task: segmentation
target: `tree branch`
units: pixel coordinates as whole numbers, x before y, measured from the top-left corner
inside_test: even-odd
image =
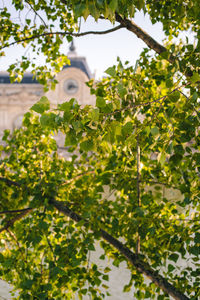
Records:
[[[127,258],[127,259],[138,271],[146,276],[166,293],[174,298],[174,299],[179,300],[188,300],[190,299],[177,289],[165,279],[165,278],[158,274],[158,272],[153,270],[150,266],[150,265],[142,261],[138,256],[116,239],[103,229],[99,229],[100,234],[103,239],[105,240],[115,248],[124,256]],[[57,210],[61,212],[65,215],[69,217],[76,222],[78,222],[82,220],[81,216],[77,214],[70,209],[60,201],[54,200],[56,199],[51,199],[49,203],[54,206]]]
[[[4,227],[0,229],[0,233],[6,230],[11,226],[17,221],[21,219],[31,211],[34,209],[32,208],[26,208],[28,209],[24,209],[24,211],[23,211],[19,214],[15,216],[15,217],[8,221]]]
[[[118,13],[115,14],[116,18],[116,22],[117,21],[124,27],[128,30],[132,32],[139,38],[145,42],[148,47],[156,52],[156,53],[161,54],[164,52],[167,52],[167,49],[155,40],[146,32],[136,24],[132,21],[126,18],[122,18]],[[175,61],[175,57],[172,55],[170,55],[170,56],[168,59],[170,63],[174,63]]]
[[[126,18],[125,17],[123,18],[117,13],[115,13],[115,17],[117,22],[118,22],[125,28],[133,33],[145,43],[148,47],[156,52],[156,53],[161,54],[165,52],[169,54],[167,58],[166,59],[172,64],[179,61],[174,55],[170,54],[166,48],[160,44],[155,40],[146,32],[134,22],[133,21]],[[187,77],[191,77],[193,74],[193,72],[192,71],[188,71],[184,73]],[[182,72],[185,70],[179,70]]]
[[[11,180],[4,177],[0,177],[0,181],[2,181],[6,183],[6,184],[10,186],[15,185],[13,186],[21,187],[21,185],[20,184],[16,182]]]
[[[47,29],[47,25],[44,20],[37,12],[28,0],[25,0],[25,1],[30,7],[32,9],[36,16],[38,16],[45,26]]]
[[[147,106],[152,104],[161,102],[162,103],[165,99],[176,91],[178,91],[182,88],[187,86],[191,84],[191,82],[187,82],[187,83],[177,87],[172,90],[172,91],[165,95],[157,99],[147,102],[139,103],[135,104],[134,102],[132,105],[132,103],[124,108],[120,109],[116,109],[114,112],[110,113],[106,113],[105,115],[112,115],[119,112],[124,111],[130,110],[131,108]]]
[[[21,39],[18,40],[1,47],[0,46],[0,50],[7,48],[16,44],[18,44],[26,41],[33,40],[37,38],[48,36],[57,35],[65,36],[68,35],[75,37],[79,37],[92,34],[97,35],[101,35],[110,33],[118,30],[124,27],[122,25],[118,25],[120,26],[117,26],[108,30],[102,31],[89,31],[80,33],[66,32],[59,31],[53,32],[48,32],[44,33]]]
[[[152,269],[149,264],[146,263],[133,252],[119,241],[103,229],[99,229],[99,232],[102,238],[119,251],[122,255],[126,257],[127,259],[138,271],[146,276],[166,293],[172,297],[177,300],[188,300],[190,299],[186,296],[166,280],[165,278],[158,274],[158,272]],[[65,205],[64,205],[62,201],[58,201],[52,198],[49,200],[49,204],[53,206],[60,212],[69,217],[76,222],[83,220],[81,216],[74,212]],[[18,220],[22,218],[31,211],[34,209],[32,208],[28,208],[20,214],[16,216],[12,219],[8,221],[6,225],[1,229],[0,228],[0,233],[5,230],[6,230],[11,226]],[[21,184],[8,180],[4,180],[7,184],[11,184],[19,186]]]
[[[25,209],[11,210],[0,211],[0,215],[8,214],[19,213],[20,212],[24,212],[28,210],[31,210],[33,208],[25,208]]]
[[[137,154],[136,153],[137,161],[137,182],[136,180],[137,186],[137,193],[138,207],[141,207],[141,203],[140,186],[140,181],[141,177],[140,170],[140,147],[139,140],[139,136],[138,134],[136,138],[137,142],[136,148]],[[136,250],[136,254],[139,254],[140,252],[140,240],[139,229],[139,225],[138,228],[137,233]]]

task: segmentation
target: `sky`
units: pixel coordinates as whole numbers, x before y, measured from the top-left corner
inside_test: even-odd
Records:
[[[77,38],[74,39],[77,54],[80,56],[85,56],[87,60],[90,69],[92,73],[95,73],[95,78],[98,79],[103,76],[105,70],[116,63],[118,55],[122,61],[122,62],[129,61],[131,65],[134,65],[142,50],[146,45],[132,33],[125,29],[120,29],[120,30],[104,35],[89,35]],[[161,43],[164,38],[164,34],[162,30],[162,24],[159,23],[152,25],[148,15],[144,16],[143,13],[138,12],[133,21],[138,25],[155,39]],[[25,50],[21,47],[15,45],[6,50],[6,57],[0,58],[0,71],[4,71],[8,68],[9,64],[14,63],[16,59],[20,59],[20,56],[24,54]],[[109,21],[99,20],[97,24],[92,18],[88,18],[86,22],[82,19],[81,26],[81,32],[93,30],[100,31],[106,30],[112,28],[112,25]],[[68,53],[69,49],[69,43],[66,42],[62,48],[63,53]],[[42,61],[42,57],[37,57],[38,64]]]
[[[122,61],[122,62],[129,61],[131,65],[134,65],[144,47],[147,47],[146,44],[126,29],[121,29],[110,34],[104,35],[93,35],[81,37],[74,39],[78,54],[86,56],[90,69],[91,67],[92,72],[96,72],[97,79],[104,74],[103,73],[106,69],[116,63],[118,55]],[[162,23],[157,23],[156,25],[152,25],[150,20],[148,16],[144,16],[143,13],[137,13],[136,17],[134,18],[134,22],[138,25],[155,39],[161,43],[164,38],[164,34],[162,30]],[[95,30],[106,30],[112,27],[109,21],[104,21],[100,20],[97,24],[91,19],[82,24],[82,31]]]

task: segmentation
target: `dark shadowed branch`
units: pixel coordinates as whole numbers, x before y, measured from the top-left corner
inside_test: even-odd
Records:
[[[138,271],[146,276],[166,293],[172,297],[177,300],[188,300],[190,299],[186,296],[175,287],[166,280],[165,278],[158,274],[158,272],[153,270],[150,265],[146,263],[137,255],[128,248],[121,242],[115,238],[103,229],[99,228],[99,232],[102,238],[105,240],[122,254]],[[53,198],[49,199],[49,204],[56,208],[60,212],[69,217],[74,221],[77,222],[84,220],[81,216],[76,213],[66,206],[62,201],[58,201]],[[31,211],[34,209],[28,208],[22,212],[7,222],[7,223],[4,227],[0,229],[0,233],[5,230],[6,230],[11,226],[17,221],[21,219]],[[10,185],[10,184],[20,186],[20,184],[13,181],[7,179],[3,181]],[[89,222],[84,222],[87,223]]]
[[[103,229],[99,229],[99,230],[101,237],[105,240],[115,248],[123,255],[127,258],[127,259],[138,271],[146,276],[153,282],[158,286],[165,292],[172,297],[177,300],[188,300],[190,299],[186,296],[167,281],[165,278],[158,274],[158,272],[154,271],[149,265],[141,260],[138,256],[125,246],[120,241],[116,239]],[[70,209],[60,201],[55,200],[51,198],[50,202],[57,210],[61,212],[65,215],[69,217],[76,222],[78,222],[82,220],[81,216],[77,214]]]
[[[0,215],[3,215],[16,213],[20,213],[33,209],[31,208],[25,208],[25,209],[11,210],[0,211]]]
[[[5,226],[0,229],[0,233],[6,230],[13,225],[14,225],[15,222],[20,220],[30,212],[34,209],[32,208],[26,208],[28,209],[24,209],[20,214],[18,214],[14,217],[8,221],[7,222]]]

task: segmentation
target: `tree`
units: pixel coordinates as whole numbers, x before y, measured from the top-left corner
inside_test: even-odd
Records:
[[[82,33],[78,31],[79,18],[91,16],[96,20],[103,18],[119,25],[102,34],[125,27],[147,44],[136,66],[124,66],[119,59],[118,64],[107,69],[108,77],[94,85],[92,80],[87,83],[96,98],[96,107],[86,106],[82,109],[74,99],[50,109],[48,98],[43,97],[32,107],[32,111],[25,114],[22,128],[11,133],[4,131],[0,169],[1,213],[3,217],[1,224],[1,277],[13,284],[20,294],[20,299],[72,299],[75,292],[81,299],[85,295],[91,295],[93,299],[104,299],[105,282],[108,278],[109,269],[99,270],[97,265],[88,265],[88,252],[94,250],[97,240],[105,253],[100,258],[111,257],[114,265],[119,266],[125,260],[132,274],[130,282],[124,288],[125,293],[134,285],[136,299],[168,299],[170,295],[175,299],[196,299],[200,296],[199,285],[200,277],[199,254],[200,235],[199,172],[200,164],[199,143],[199,117],[200,45],[198,39],[200,34],[199,1],[127,1],[123,0],[99,1],[26,1],[13,1],[14,8],[23,15],[26,4],[35,17],[26,17],[23,26],[16,22],[5,6],[1,10],[1,50],[14,44],[31,45],[34,51],[45,54],[47,66],[38,68],[24,56],[20,65],[11,65],[9,69],[12,80],[20,80],[25,70],[30,66],[41,83],[54,83],[54,73],[46,67],[60,69],[68,60],[58,52],[63,38],[70,40],[74,37],[98,32]],[[161,21],[166,35],[165,47],[159,44],[133,22],[132,18],[137,10],[148,12],[153,23]],[[52,136],[59,131],[65,134],[65,145],[71,159],[67,160],[58,156],[56,143]],[[187,38],[184,44],[178,35],[184,30],[187,37],[189,29],[193,33],[194,43],[190,45]],[[168,189],[178,192],[176,202],[169,200]],[[106,185],[114,195],[113,201],[103,192]],[[180,259],[189,262],[187,267],[180,266]],[[143,274],[150,279],[150,283],[144,280]],[[42,22],[36,24],[36,17]],[[171,43],[174,36],[177,43]]]

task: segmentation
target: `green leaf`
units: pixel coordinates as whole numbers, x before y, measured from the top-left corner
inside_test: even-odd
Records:
[[[133,130],[133,124],[131,122],[127,122],[122,128],[122,131],[123,135],[131,134]]]
[[[110,9],[111,9],[114,13],[117,8],[118,4],[118,0],[111,0],[111,2],[109,4]]]
[[[137,2],[137,6],[138,10],[142,10],[140,9],[144,8],[145,4],[144,0],[137,0],[136,4]]]
[[[192,96],[192,99],[195,103],[198,98],[198,93],[195,91]]]
[[[75,132],[73,129],[69,129],[71,130],[66,134],[65,141],[65,146],[70,146],[75,145],[77,144],[77,140]]]
[[[109,276],[107,275],[103,275],[102,279],[103,277],[103,280],[109,281]]]
[[[57,115],[53,113],[49,113],[51,114],[44,114],[40,117],[40,121],[41,125],[45,127],[48,126],[52,128],[54,128],[55,122],[55,118],[56,120]]]
[[[47,291],[51,291],[52,289],[52,285],[48,283],[44,285],[43,288],[45,292]]]
[[[87,293],[87,289],[85,288],[86,289],[81,289],[80,292],[81,294],[86,295]]]
[[[116,73],[115,66],[111,67],[110,67],[104,72],[107,74],[113,77],[117,74]]]
[[[0,253],[0,261],[2,264],[5,259],[2,253]]]
[[[168,272],[170,272],[170,273],[174,271],[175,269],[175,267],[173,265],[169,264],[168,267]]]
[[[113,108],[119,110],[120,110],[121,106],[121,102],[120,99],[114,99],[113,104]]]
[[[196,244],[200,244],[200,233],[198,232],[196,232],[195,235],[194,241]]]
[[[200,254],[200,247],[198,246],[194,246],[190,248],[190,253],[198,257]]]
[[[40,229],[47,230],[48,228],[48,224],[42,220],[40,220],[38,224]]]
[[[171,162],[176,165],[178,165],[181,161],[183,157],[181,154],[177,153],[173,155],[172,155],[169,160]]]
[[[88,250],[93,251],[95,251],[96,250],[93,244],[89,244],[88,246]]]
[[[158,160],[160,163],[162,167],[164,165],[166,160],[166,156],[164,152],[163,152],[159,154],[158,156]]]
[[[42,115],[40,119],[40,122],[42,126],[46,126],[49,125],[49,116],[47,115]]]
[[[166,79],[166,87],[169,88],[173,87],[174,84],[172,79],[168,79],[167,81]]]
[[[99,109],[97,108],[95,108],[90,111],[89,112],[88,117],[90,118],[95,122],[97,122],[99,119]]]
[[[171,101],[175,103],[176,102],[180,99],[180,93],[177,91],[174,92],[168,96]]]
[[[137,207],[135,210],[136,213],[139,217],[143,217],[144,215],[144,211],[141,207]]]
[[[129,285],[125,285],[123,289],[123,292],[127,293],[125,292],[130,292],[131,288],[131,286]]]
[[[90,151],[92,151],[94,148],[94,144],[92,140],[87,140],[83,142],[80,144],[80,149],[87,152]]]
[[[169,256],[169,260],[171,260],[175,262],[176,263],[179,257],[179,255],[175,253],[174,253]]]
[[[107,266],[104,270],[104,273],[107,273],[111,271],[112,270],[108,267]]]
[[[151,129],[150,131],[153,136],[157,136],[159,133],[159,128],[156,126],[152,128]]]
[[[190,77],[191,82],[195,83],[200,81],[200,75],[199,74],[194,72],[191,78]]]
[[[96,106],[100,108],[102,108],[106,106],[106,102],[104,98],[99,96],[98,96],[96,100]]]
[[[200,153],[194,153],[193,158],[196,162],[196,165],[199,166],[200,166]]]
[[[58,106],[61,111],[69,111],[70,110],[72,106],[70,102],[65,102],[63,103]]]
[[[125,87],[120,83],[117,85],[118,92],[121,98],[123,98],[127,93],[127,91]]]
[[[165,298],[166,300],[165,295],[159,295],[158,298],[158,300],[165,300]]]
[[[41,99],[31,107],[31,111],[32,110],[36,112],[41,114],[46,111],[50,109],[50,103],[47,97],[46,96],[42,96],[44,97],[41,97]]]
[[[27,289],[31,289],[31,288],[34,283],[34,281],[29,279],[27,279],[23,284],[23,288]]]
[[[83,15],[85,10],[86,8],[87,10],[86,4],[82,3],[78,3],[80,4],[75,5],[75,10],[74,8],[75,14],[78,18],[79,17]]]

